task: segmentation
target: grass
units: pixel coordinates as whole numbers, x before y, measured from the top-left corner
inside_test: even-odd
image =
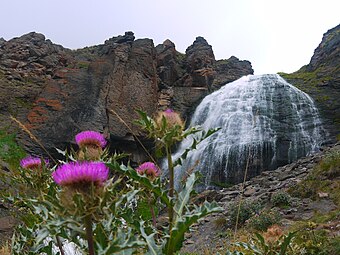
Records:
[[[322,160],[312,171],[307,178],[307,179],[300,182],[297,186],[293,187],[289,190],[290,194],[297,197],[306,198],[318,199],[318,193],[323,192],[328,193],[330,197],[337,206],[340,206],[340,181],[338,177],[340,176],[340,150],[334,150],[336,151],[329,152]]]

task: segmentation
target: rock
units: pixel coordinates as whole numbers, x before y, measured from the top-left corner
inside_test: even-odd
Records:
[[[169,88],[167,87],[179,86],[178,80],[184,75],[185,71],[182,66],[183,66],[183,62],[184,58],[183,58],[181,53],[177,52],[175,48],[175,44],[169,40],[165,40],[162,44],[156,46],[157,58],[157,71],[160,81],[160,87]]]
[[[247,197],[251,196],[255,194],[256,190],[255,188],[249,188],[245,190],[244,195],[246,197]]]
[[[217,89],[224,85],[237,79],[239,79],[236,77],[240,77],[254,73],[254,70],[253,70],[250,62],[245,60],[241,61],[237,58],[235,56],[231,56],[229,59],[225,60],[220,60],[216,61],[215,66],[216,75],[212,85],[214,89]]]
[[[5,231],[7,231],[11,229],[16,225],[17,221],[16,219],[11,216],[4,216],[6,217],[1,217],[0,220],[0,232]]]
[[[5,39],[1,37],[0,40],[0,47],[7,41]]]
[[[281,182],[288,179],[295,177],[294,175],[290,174],[283,174],[280,178],[279,176],[279,181],[281,181]]]
[[[328,198],[329,196],[329,194],[325,192],[319,192],[318,195],[319,198]]]

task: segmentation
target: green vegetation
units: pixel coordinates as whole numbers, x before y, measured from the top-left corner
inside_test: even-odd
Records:
[[[340,135],[339,133],[336,137],[337,141],[340,141]]]
[[[282,191],[278,192],[277,192],[273,194],[272,193],[271,201],[273,205],[273,206],[282,207],[287,207],[291,205],[291,199],[290,195],[286,192]]]
[[[19,165],[20,159],[22,159],[26,154],[24,150],[16,143],[15,139],[16,135],[12,133],[8,133],[5,129],[1,129],[3,130],[0,130],[0,159],[8,164],[13,169],[18,167]]]
[[[231,223],[234,227],[236,224],[236,222],[238,222],[238,226],[241,226],[245,224],[247,220],[249,220],[252,216],[257,215],[258,215],[263,207],[263,205],[257,201],[243,201],[239,204],[240,203],[233,203],[229,208],[230,217]]]
[[[300,221],[295,223],[291,228],[291,229],[296,231],[296,236],[294,239],[294,244],[301,250],[305,251],[305,254],[315,254],[322,255],[335,254],[339,254],[340,250],[340,244],[339,246],[340,237],[336,237],[330,238],[328,231],[324,228],[321,228],[322,224],[320,224],[312,220],[308,221]]]
[[[177,51],[176,53],[176,57],[179,62],[183,62],[186,58],[186,54],[182,53]]]
[[[90,62],[86,61],[79,61],[77,64],[78,68],[81,69],[88,69]]]
[[[212,181],[211,184],[217,187],[222,188],[229,188],[233,186],[234,186],[234,184],[227,182],[220,182]]]
[[[281,217],[278,211],[271,209],[269,210],[264,210],[262,211],[258,214],[253,216],[248,220],[248,224],[247,225],[253,229],[259,231],[267,231],[267,229],[271,226],[280,222],[281,218]]]

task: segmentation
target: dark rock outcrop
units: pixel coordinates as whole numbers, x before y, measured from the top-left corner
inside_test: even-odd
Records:
[[[288,74],[280,73],[280,75],[295,86],[309,94],[316,102],[325,123],[325,127],[329,132],[331,140],[335,140],[336,135],[339,135],[340,129],[340,63],[340,23],[339,25],[329,30],[324,34],[321,42],[317,48],[316,48],[309,64],[303,67],[295,73]]]
[[[253,74],[253,71],[251,67],[251,63],[250,62],[246,60],[240,61],[237,57],[233,56],[226,60],[218,60],[215,65],[216,75],[212,85],[214,89],[218,89],[223,85],[227,83],[229,83],[238,79],[238,77],[241,77],[249,74]]]
[[[180,53],[175,50],[175,46],[171,41],[167,40],[156,47],[157,53],[157,70],[160,80],[160,95],[159,106],[163,109],[170,106],[181,112],[186,119],[191,115],[192,111],[202,98],[212,91],[217,89],[229,82],[236,80],[244,75],[253,74],[253,70],[250,61],[240,61],[235,56],[227,60],[215,60],[214,54],[212,48],[203,37],[197,37],[191,46],[188,47],[185,54]]]
[[[132,123],[137,117],[136,110],[141,109],[152,115],[157,111],[170,107],[180,111],[184,117],[188,117],[192,109],[212,88],[215,78],[232,74],[235,80],[243,75],[253,73],[250,63],[242,65],[243,61],[233,61],[244,68],[243,72],[232,73],[227,66],[221,68],[217,64],[211,47],[204,38],[198,36],[192,46],[188,47],[186,54],[177,52],[173,43],[168,40],[155,48],[151,39],[142,39],[136,40],[132,32],[106,40],[104,44],[77,50],[66,49],[45,39],[44,35],[33,32],[8,41],[0,40],[0,113],[1,127],[15,127],[8,116],[11,115],[19,119],[42,144],[48,151],[56,147],[63,148],[72,141],[75,134],[80,131],[90,129],[102,132],[109,138],[116,149],[127,150],[140,157],[138,145],[131,134],[140,134],[140,130]],[[24,132],[20,132],[18,140],[30,153],[39,154],[43,149]]]

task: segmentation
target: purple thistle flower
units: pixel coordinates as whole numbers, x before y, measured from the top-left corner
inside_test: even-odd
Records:
[[[85,161],[81,162],[73,162],[62,165],[57,168],[52,174],[54,181],[59,185],[64,186],[76,184],[93,183],[99,186],[101,185],[108,179],[109,169],[103,162],[88,162]]]
[[[145,162],[136,168],[136,171],[141,175],[146,174],[147,176],[158,177],[160,174],[161,173],[160,170],[154,163],[150,162]]]
[[[41,158],[29,156],[25,158],[23,158],[20,162],[20,166],[25,169],[31,169],[40,168],[42,166],[42,162]],[[45,165],[48,165],[49,163],[49,161],[44,159]]]
[[[165,110],[164,113],[166,114],[170,114],[174,112],[172,109],[169,108]]]
[[[107,143],[104,137],[101,133],[94,131],[84,131],[79,133],[75,136],[75,140],[79,147],[92,146],[103,148],[105,147]]]

